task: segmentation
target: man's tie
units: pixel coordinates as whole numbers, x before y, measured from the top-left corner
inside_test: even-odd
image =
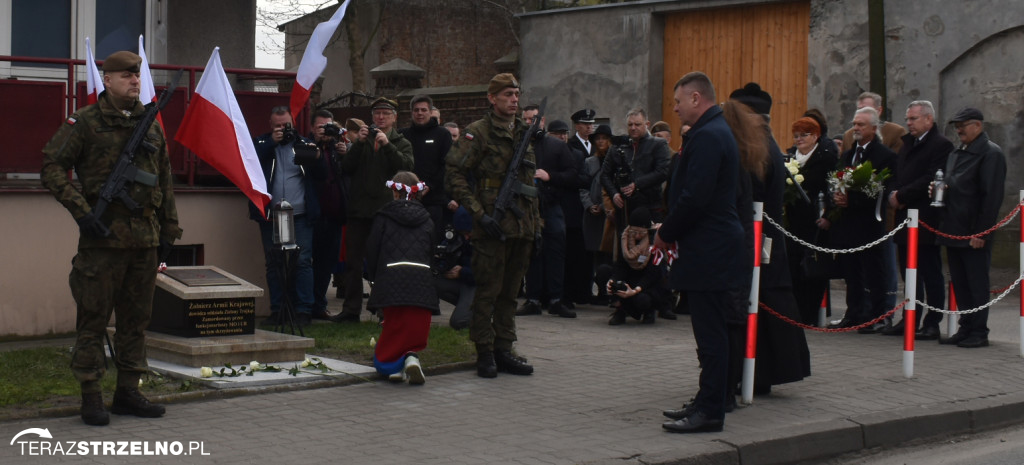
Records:
[[[856,166],[862,162],[864,149],[863,146],[858,146],[855,152],[855,154],[853,158],[853,165]]]

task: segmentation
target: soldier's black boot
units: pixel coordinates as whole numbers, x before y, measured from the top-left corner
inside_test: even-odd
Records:
[[[534,370],[532,366],[526,363],[524,359],[517,357],[508,350],[495,350],[494,355],[494,359],[498,371],[516,375],[528,375],[532,374]]]
[[[91,393],[82,393],[81,417],[84,423],[88,425],[99,426],[109,425],[109,415],[104,406],[101,392],[93,392]]]
[[[166,409],[163,405],[151,403],[137,388],[118,386],[115,392],[111,410],[112,413],[120,415],[131,415],[148,418],[155,418],[164,415]]]
[[[487,350],[478,350],[477,355],[477,373],[479,377],[488,378],[495,378],[497,375],[497,370],[493,351]]]

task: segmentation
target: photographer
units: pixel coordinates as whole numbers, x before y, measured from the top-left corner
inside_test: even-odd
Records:
[[[274,226],[270,217],[271,209],[286,199],[294,210],[296,243],[301,249],[295,271],[294,288],[289,289],[296,313],[297,323],[301,325],[309,324],[314,303],[312,257],[313,230],[320,213],[319,199],[315,191],[315,183],[324,180],[324,172],[320,164],[320,152],[312,142],[298,135],[293,126],[293,119],[287,106],[273,107],[270,122],[272,131],[255,138],[254,144],[272,200],[262,212],[250,202],[250,217],[259,224],[265,258],[267,282],[270,296],[271,316],[262,324],[278,324],[279,320],[285,277],[279,276],[272,237]]]
[[[346,220],[346,207],[349,178],[341,171],[341,158],[347,153],[348,145],[345,136],[346,130],[334,122],[332,112],[325,110],[317,110],[313,116],[311,137],[316,143],[322,154],[318,164],[324,172],[323,179],[314,183],[320,206],[320,216],[315,225],[313,236],[314,305],[312,315],[316,319],[328,319],[326,294],[331,281],[332,273],[338,261],[341,246],[342,228]]]
[[[633,109],[627,115],[628,141],[617,144],[610,149],[605,157],[601,173],[601,184],[612,199],[615,209],[616,229],[620,236],[626,225],[626,220],[633,209],[644,207],[648,210],[654,222],[660,222],[664,215],[661,203],[661,185],[668,179],[671,156],[671,151],[665,141],[649,135],[647,115],[643,109]]]
[[[624,324],[627,315],[646,324],[654,324],[658,311],[667,311],[670,306],[671,293],[663,284],[664,266],[650,264],[650,229],[651,223],[649,211],[644,207],[639,207],[631,212],[628,225],[621,236],[620,255],[614,265],[601,265],[597,272],[597,281],[605,283],[605,288],[615,306],[615,310],[607,323],[614,326]]]
[[[472,231],[472,218],[466,210],[460,207],[454,212],[452,224],[445,230],[441,240],[435,248],[432,265],[432,270],[435,276],[435,285],[439,298],[456,306],[449,320],[449,325],[454,329],[460,330],[468,327],[472,316],[471,307],[476,288],[471,266],[472,250],[469,236]]]

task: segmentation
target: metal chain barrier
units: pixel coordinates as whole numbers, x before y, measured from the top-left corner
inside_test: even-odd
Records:
[[[1021,274],[1011,285],[1007,287],[996,297],[985,304],[975,308],[963,310],[955,310],[939,309],[931,306],[925,303],[915,299],[916,303],[924,309],[941,313],[955,315],[960,315],[974,313],[986,309],[990,307],[1004,298],[1020,284],[1024,278],[1024,274]]]
[[[852,327],[831,329],[829,328],[822,328],[798,322],[790,318],[780,314],[762,302],[758,303],[759,307],[779,319],[790,324],[804,329],[827,333],[833,333],[850,332],[879,323],[886,318],[890,317],[897,311],[901,310],[909,301],[905,300],[894,308],[882,315],[874,319]]]
[[[762,217],[786,236],[798,243],[806,247],[820,252],[836,254],[855,253],[866,250],[879,244],[890,238],[909,224],[909,218],[905,220],[895,227],[891,231],[874,241],[856,248],[848,249],[834,249],[821,247],[805,241],[786,230],[765,213]]]
[[[1005,218],[987,230],[973,235],[953,235],[942,232],[929,225],[922,220],[919,220],[920,225],[925,229],[939,236],[950,239],[959,240],[968,240],[974,238],[981,238],[991,233],[1012,221],[1020,212],[1022,203],[1019,203]]]

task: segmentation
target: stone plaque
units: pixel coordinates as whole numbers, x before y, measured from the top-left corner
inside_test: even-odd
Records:
[[[158,275],[149,330],[171,335],[191,338],[221,336],[253,335],[255,330],[255,298],[262,295],[262,290],[224,271],[210,267],[173,267]]]
[[[205,268],[201,269],[181,269],[169,268],[163,273],[190,287],[197,286],[217,286],[238,285],[238,282],[228,277],[213,270]]]

